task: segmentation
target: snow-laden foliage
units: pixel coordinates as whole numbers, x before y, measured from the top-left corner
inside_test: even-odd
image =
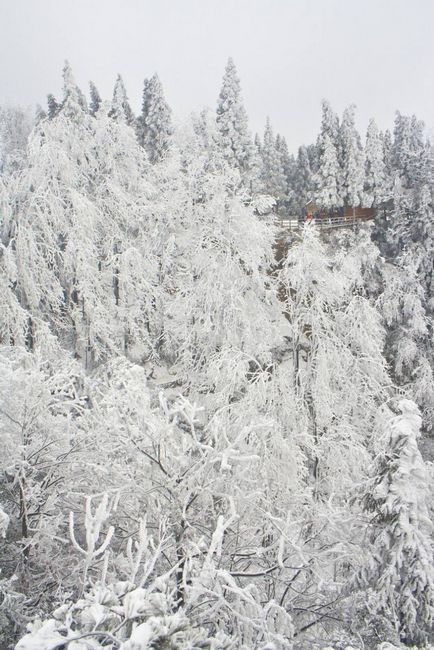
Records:
[[[383,626],[392,628],[397,633],[397,638],[409,644],[422,644],[429,639],[434,611],[434,572],[432,562],[432,545],[430,537],[433,527],[429,517],[428,500],[433,495],[429,493],[427,471],[417,446],[417,440],[420,435],[421,419],[416,404],[405,398],[398,403],[400,414],[392,418],[387,426],[389,438],[386,450],[378,459],[365,499],[367,509],[375,513],[371,562],[362,572],[362,580],[372,591],[367,602],[369,615],[379,618]]]
[[[314,480],[314,490],[320,493],[347,489],[361,471],[368,458],[368,440],[376,410],[386,395],[385,389],[389,381],[382,355],[383,331],[378,313],[362,295],[354,295],[354,287],[362,281],[353,275],[357,268],[357,260],[334,260],[329,258],[315,228],[306,225],[301,243],[290,250],[280,276],[285,293],[285,308],[290,325],[292,338],[293,368],[296,403],[301,406],[309,425],[309,451],[312,458],[312,472]],[[349,266],[352,274],[347,275]]]
[[[48,97],[48,115],[39,109],[30,135],[27,120],[17,108],[0,110],[0,646],[20,650],[194,648],[246,650],[371,650],[427,646],[432,613],[432,579],[428,498],[432,465],[423,462],[416,441],[427,454],[434,401],[432,341],[432,151],[418,119],[397,115],[395,134],[380,134],[371,121],[364,152],[355,125],[354,108],[347,108],[341,121],[325,101],[318,143],[301,147],[296,161],[268,123],[264,137],[251,140],[235,67],[229,60],[216,112],[203,111],[175,128],[157,75],[145,81],[141,116],[134,119],[120,75],[111,102],[104,101],[92,83],[89,104],[65,64],[63,98]],[[312,210],[320,221],[363,204],[376,210],[376,225],[327,230],[296,220]],[[298,226],[296,232],[281,231],[285,216]],[[391,417],[399,399],[402,415]]]

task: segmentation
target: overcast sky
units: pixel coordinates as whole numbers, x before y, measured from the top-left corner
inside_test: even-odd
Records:
[[[252,131],[262,130],[268,114],[276,130],[285,135],[292,151],[300,144],[313,141],[319,128],[321,98],[327,97],[339,113],[351,102],[357,104],[359,127],[364,133],[369,117],[374,116],[382,129],[391,126],[396,108],[405,113],[416,113],[432,129],[434,125],[434,0],[0,0],[0,103],[45,104],[46,93],[61,94],[61,71],[64,59],[69,59],[80,87],[87,91],[89,79],[94,81],[104,97],[110,97],[117,72],[122,74],[134,109],[139,110],[143,80],[157,71],[163,83],[167,98],[178,119],[205,106],[215,107],[226,59],[232,55],[238,69]]]

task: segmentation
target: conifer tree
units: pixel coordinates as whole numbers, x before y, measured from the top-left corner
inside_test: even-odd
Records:
[[[330,136],[326,133],[323,137],[320,151],[318,171],[315,176],[315,191],[314,196],[319,206],[329,210],[344,205],[339,191],[340,179],[340,170],[336,148]]]
[[[57,114],[60,108],[60,106],[55,98],[53,94],[48,94],[47,97],[47,105],[48,117],[49,119],[53,119]]]
[[[257,134],[256,132],[254,140],[254,144],[256,148],[258,153],[262,152],[261,151],[262,145],[261,138],[258,132]]]
[[[377,207],[386,201],[389,197],[389,193],[387,187],[387,183],[384,156],[384,144],[375,122],[372,118],[369,123],[366,137],[365,156],[364,204],[369,207]]]
[[[130,126],[134,125],[135,118],[128,100],[125,87],[120,73],[117,77],[114,89],[111,110],[110,108],[109,116],[119,122],[123,122]]]
[[[142,107],[141,114],[138,116],[136,124],[136,134],[138,142],[140,146],[145,147],[145,137],[148,130],[146,124],[146,118],[149,113],[150,103],[150,98],[149,87],[150,83],[149,79],[145,78],[144,83],[142,97]]]
[[[87,112],[88,110],[87,102],[84,94],[76,83],[71,67],[68,61],[65,61],[63,72],[63,100],[61,105],[61,109],[64,110],[65,106],[70,106],[73,104],[77,104],[83,112]]]
[[[388,128],[384,133],[382,140],[383,140],[383,157],[384,161],[386,178],[390,187],[392,184],[392,145],[393,147],[391,131]]]
[[[425,144],[423,135],[424,131],[424,126],[423,122],[417,119],[415,115],[411,116],[403,115],[398,111],[396,114],[393,136],[393,142],[391,155],[393,170],[398,173],[402,181],[404,189],[408,189],[414,186],[418,181],[420,165],[420,158],[423,154]]]
[[[273,197],[278,201],[278,206],[283,203],[287,195],[287,185],[285,176],[284,163],[282,153],[279,149],[281,141],[275,138],[271,124],[270,119],[267,118],[261,151],[261,191]]]
[[[341,144],[339,118],[333,110],[330,104],[327,100],[322,100],[322,117],[320,133],[317,140],[318,158],[322,155],[324,147],[324,139],[326,135],[328,136],[335,147],[339,164],[341,161]]]
[[[292,191],[290,187],[295,171],[295,161],[293,155],[289,154],[288,146],[285,138],[279,134],[276,135],[276,149],[281,161],[281,167],[283,174],[280,181],[281,188],[284,192],[283,196],[280,200],[280,202],[283,207],[285,212],[288,213],[289,208],[292,195]]]
[[[97,88],[93,82],[89,82],[90,90],[90,99],[89,110],[91,115],[95,116],[98,111],[101,104],[101,98]]]
[[[356,207],[361,204],[363,194],[364,172],[364,157],[359,135],[356,129],[355,122],[355,106],[353,105],[345,109],[342,120],[340,132],[341,146],[341,164],[342,170],[340,195],[344,203],[352,207]]]
[[[247,114],[242,100],[240,82],[233,60],[229,58],[225,71],[221,90],[219,95],[217,109],[217,124],[220,135],[220,142],[224,157],[230,166],[240,171],[241,175],[249,181],[248,177],[252,166],[252,143],[250,134],[248,130],[248,123]]]
[[[140,145],[144,147],[148,154],[149,160],[153,163],[161,161],[164,157],[169,149],[173,130],[171,118],[171,110],[164,97],[163,87],[157,74],[154,74],[150,80],[145,79],[143,94],[142,111],[136,126],[137,137]]]

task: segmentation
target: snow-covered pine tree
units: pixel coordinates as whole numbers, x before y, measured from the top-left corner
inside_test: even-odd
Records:
[[[415,115],[412,116],[404,115],[397,111],[396,115],[393,135],[392,156],[392,162],[393,170],[398,173],[402,181],[404,188],[411,188],[417,180],[419,163],[419,158],[423,151],[425,145],[423,136],[424,128],[423,122],[417,119]]]
[[[102,101],[98,90],[96,86],[93,82],[89,82],[90,90],[90,99],[89,110],[91,115],[95,116],[98,111]]]
[[[283,174],[279,183],[284,191],[284,195],[280,200],[280,204],[284,212],[287,214],[289,209],[292,195],[292,190],[289,188],[295,172],[295,161],[293,155],[289,153],[288,146],[285,138],[279,134],[276,135],[276,149],[280,157]]]
[[[410,400],[402,399],[398,406],[400,413],[389,421],[386,432],[385,450],[378,459],[365,498],[366,510],[375,513],[372,523],[372,545],[369,565],[362,571],[360,582],[372,592],[369,601],[369,615],[389,634],[396,633],[396,637],[387,639],[393,642],[397,640],[409,645],[420,647],[430,638],[434,613],[434,573],[432,561],[433,549],[431,539],[433,528],[428,509],[430,494],[429,475],[417,445],[421,426],[421,418],[416,404]]]
[[[393,145],[392,136],[390,130],[386,129],[382,138],[383,142],[383,156],[385,168],[386,181],[391,187],[393,174],[392,171],[392,149]]]
[[[340,129],[341,153],[341,166],[342,170],[340,195],[345,205],[356,207],[361,204],[363,196],[364,174],[364,157],[359,134],[355,125],[355,106],[351,105],[344,111]]]
[[[48,117],[49,119],[53,119],[56,115],[58,112],[60,108],[60,106],[53,94],[48,94],[47,97],[47,107]]]
[[[152,163],[160,162],[166,155],[170,147],[173,130],[171,116],[171,110],[165,99],[162,84],[157,74],[154,74],[149,80],[145,79],[143,92],[142,111],[137,121],[136,131],[139,144],[145,148]]]
[[[363,204],[369,207],[378,207],[390,198],[390,189],[387,182],[387,177],[384,158],[384,143],[375,121],[371,119],[368,126],[365,150],[365,175]]]
[[[297,158],[291,179],[290,186],[290,190],[292,193],[290,204],[294,214],[304,216],[306,212],[306,205],[309,200],[314,189],[314,179],[310,164],[308,152],[306,146],[301,146],[298,150]]]
[[[82,111],[86,113],[88,110],[87,100],[84,94],[76,83],[74,77],[71,67],[67,59],[64,64],[63,73],[63,100],[61,106],[61,110],[63,110],[65,106],[71,104],[71,102],[79,105]]]
[[[239,171],[246,185],[249,186],[252,166],[253,145],[249,131],[247,114],[242,100],[240,82],[234,62],[230,57],[226,66],[217,106],[217,124],[220,135],[220,142],[223,154],[229,165]]]
[[[336,147],[333,142],[330,136],[326,133],[322,138],[320,150],[318,171],[315,175],[314,179],[315,187],[314,196],[317,204],[321,207],[327,209],[332,209],[344,205],[339,191],[341,174]]]
[[[124,83],[120,74],[118,74],[114,88],[111,109],[108,115],[119,122],[123,122],[130,126],[134,125],[135,119],[134,115],[129,103]]]
[[[333,110],[330,103],[326,100],[322,100],[322,117],[320,131],[316,145],[318,153],[318,159],[323,152],[324,146],[324,139],[327,134],[336,149],[339,164],[341,164],[341,144],[339,118]]]
[[[254,140],[254,144],[256,148],[258,153],[260,154],[262,147],[262,142],[259,133],[256,133],[255,136]]]
[[[204,172],[220,171],[225,168],[227,164],[223,157],[219,144],[219,134],[217,127],[215,113],[209,109],[203,109],[199,115],[192,115],[192,127],[195,135],[199,138],[199,142],[187,132],[185,135],[179,128],[177,135],[184,139],[178,143],[180,149],[185,157],[184,163],[187,167],[191,163],[190,155],[197,155],[199,150],[207,156],[208,162],[204,167]]]
[[[261,168],[260,175],[262,192],[271,196],[276,199],[278,209],[284,202],[287,195],[287,184],[285,174],[283,153],[279,150],[280,139],[275,138],[271,124],[270,119],[267,118],[261,150]]]
[[[150,94],[149,90],[150,80],[145,78],[143,86],[142,99],[142,107],[140,115],[137,117],[136,126],[136,135],[140,146],[145,147],[145,137],[147,133],[147,129],[145,120],[149,112],[150,104]]]

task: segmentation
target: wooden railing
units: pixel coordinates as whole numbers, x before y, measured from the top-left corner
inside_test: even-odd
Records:
[[[278,219],[276,223],[282,230],[299,231],[308,223],[315,224],[315,226],[322,230],[332,229],[345,227],[346,228],[350,228],[365,221],[365,219],[359,217],[347,216],[323,217],[302,220],[292,216],[284,219]]]

